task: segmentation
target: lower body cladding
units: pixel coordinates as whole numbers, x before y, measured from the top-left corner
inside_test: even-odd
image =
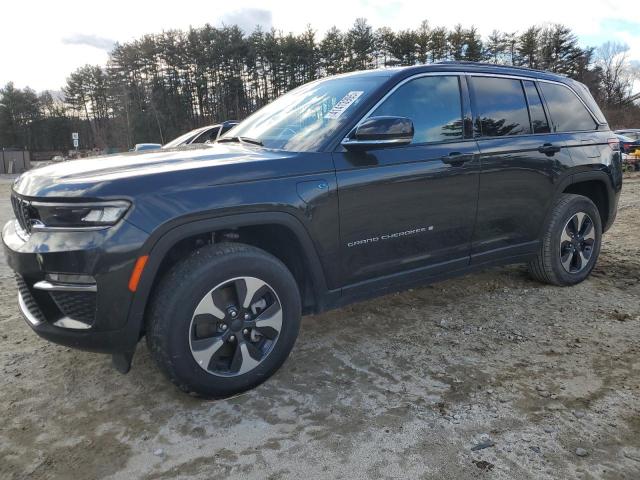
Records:
[[[89,351],[114,354],[133,351],[140,335],[140,324],[127,321],[133,294],[128,288],[128,283],[139,249],[147,238],[147,234],[136,227],[124,221],[109,229],[92,231],[36,232],[27,236],[15,225],[15,221],[10,221],[3,227],[2,236],[7,263],[15,273],[18,286],[18,305],[27,323],[41,338],[63,345]]]

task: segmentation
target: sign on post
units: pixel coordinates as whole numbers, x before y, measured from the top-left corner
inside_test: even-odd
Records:
[[[76,150],[79,146],[79,140],[76,138],[73,139],[73,145],[75,149],[76,147]]]
[[[74,141],[78,141],[79,139],[79,133],[77,132],[73,132],[72,134],[72,138]]]

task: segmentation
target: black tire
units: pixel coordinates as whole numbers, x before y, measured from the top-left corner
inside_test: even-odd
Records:
[[[179,388],[186,392],[209,398],[227,397],[257,386],[275,373],[287,358],[297,338],[301,317],[301,302],[297,284],[291,273],[281,261],[264,251],[248,245],[236,243],[223,243],[200,248],[192,253],[189,257],[173,266],[163,277],[154,292],[146,322],[146,336],[149,350],[162,372]],[[208,371],[197,363],[191,348],[196,309],[213,288],[238,277],[254,277],[264,281],[277,298],[281,309],[282,324],[274,344],[261,362],[251,370],[234,376],[219,376]]]
[[[600,251],[602,235],[602,227],[600,215],[598,209],[590,199],[581,195],[569,194],[562,194],[555,204],[543,234],[540,250],[536,258],[529,262],[529,270],[533,278],[541,282],[561,286],[574,285],[583,281],[589,276],[595,265]],[[585,213],[592,222],[594,238],[591,245],[584,248],[590,249],[588,260],[585,262],[579,251],[581,245],[586,245],[579,238],[569,241],[561,241],[565,227],[571,235],[571,228],[568,223],[581,213]],[[569,269],[563,265],[563,257],[569,264]],[[569,252],[563,256],[562,252]]]

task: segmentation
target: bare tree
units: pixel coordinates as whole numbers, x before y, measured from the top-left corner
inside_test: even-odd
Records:
[[[605,105],[610,106],[622,105],[630,100],[634,79],[637,73],[631,66],[627,55],[629,48],[627,45],[614,42],[606,42],[596,50],[595,61],[596,66],[601,69],[601,90],[602,100]]]

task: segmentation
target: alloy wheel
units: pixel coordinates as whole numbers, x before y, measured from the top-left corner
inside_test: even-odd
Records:
[[[590,216],[584,212],[578,212],[571,217],[562,230],[560,242],[560,260],[563,267],[568,273],[574,274],[583,270],[588,264],[593,252],[596,237],[594,223]]]
[[[238,277],[223,282],[204,295],[193,313],[189,331],[189,343],[192,355],[197,364],[208,373],[219,376],[230,377],[242,375],[254,369],[269,355],[278,339],[282,327],[283,315],[281,303],[273,288],[262,280],[252,277]]]

